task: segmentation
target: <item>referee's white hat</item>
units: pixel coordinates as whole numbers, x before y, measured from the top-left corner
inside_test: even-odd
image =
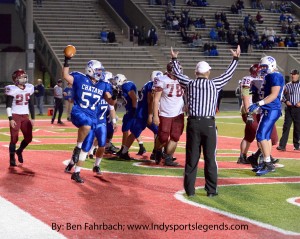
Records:
[[[204,73],[208,72],[211,68],[208,63],[204,61],[201,61],[197,63],[195,71],[199,73]]]

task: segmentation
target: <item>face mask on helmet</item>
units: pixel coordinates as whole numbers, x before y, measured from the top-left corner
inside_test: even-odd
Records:
[[[260,68],[260,72],[262,76],[263,74],[263,76],[270,73],[274,72],[277,68],[276,61],[273,57],[269,56],[266,56],[262,58],[261,59],[259,64]]]
[[[115,85],[119,87],[120,89],[121,87],[127,79],[125,76],[126,75],[121,74],[117,74],[114,78]]]
[[[105,72],[105,77],[104,81],[106,82],[110,82],[113,77],[113,74],[110,72]]]
[[[164,74],[160,71],[153,71],[151,74],[151,81],[154,81],[154,78],[160,76],[162,76]]]
[[[105,70],[101,62],[100,62],[96,60],[90,60],[87,64],[86,68],[85,70],[87,75],[93,78],[97,81],[102,80],[104,81],[105,79]]]
[[[28,76],[24,70],[20,69],[16,70],[12,75],[12,79],[15,85],[25,85],[28,81]]]
[[[167,65],[167,72],[171,74],[174,74],[173,67],[174,65],[172,61],[170,61]],[[179,61],[178,63],[180,70],[181,75],[183,72],[182,66],[181,65]]]
[[[249,71],[251,76],[253,77],[257,77],[258,76],[260,71],[260,67],[259,64],[254,64],[250,67]]]

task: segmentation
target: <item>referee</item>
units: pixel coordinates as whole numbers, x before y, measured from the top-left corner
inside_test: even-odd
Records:
[[[300,93],[299,72],[296,68],[290,71],[291,77],[291,81],[285,85],[284,91],[284,95],[283,100],[286,104],[284,121],[282,135],[277,150],[284,151],[286,150],[286,146],[288,139],[290,128],[293,122],[294,129],[293,130],[293,140],[294,150],[300,150],[299,146],[300,134]]]
[[[180,66],[177,60],[178,52],[174,52],[171,47],[171,54],[175,76],[185,91],[188,105],[188,118],[186,134],[186,158],[184,178],[184,187],[187,195],[191,197],[195,195],[195,184],[198,164],[201,153],[201,147],[203,148],[204,162],[205,188],[208,197],[213,197],[218,195],[217,188],[217,172],[218,168],[216,160],[216,146],[217,136],[215,122],[215,117],[217,104],[218,94],[220,91],[231,78],[237,66],[240,53],[240,46],[238,46],[236,50],[231,50],[233,59],[225,72],[220,76],[209,80],[210,70],[211,68],[208,63],[204,61],[198,62],[195,71],[196,79],[194,80],[180,73]]]

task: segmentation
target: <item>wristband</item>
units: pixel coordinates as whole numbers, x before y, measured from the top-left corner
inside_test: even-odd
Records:
[[[114,123],[115,125],[117,121],[114,117],[112,120],[113,125]]]
[[[10,122],[13,118],[11,117],[13,116],[10,116],[8,118]]]
[[[265,101],[263,100],[259,101],[257,104],[260,106],[261,106],[265,105]]]
[[[72,59],[65,56],[64,63],[64,67],[69,67],[69,60]]]

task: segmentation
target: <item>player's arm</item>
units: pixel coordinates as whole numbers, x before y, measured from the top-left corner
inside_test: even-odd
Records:
[[[268,104],[272,102],[278,97],[280,90],[280,86],[272,86],[271,89],[271,94],[266,97],[262,100],[259,102],[261,102],[260,105],[266,104]],[[262,103],[263,100],[263,104]]]
[[[153,117],[153,92],[151,91],[152,92],[148,92],[147,96],[148,112],[148,117],[147,124],[151,125],[150,124],[152,123]]]
[[[112,94],[109,92],[105,92],[104,97],[104,98],[107,102],[108,104],[114,106],[116,104],[117,100],[117,94],[113,93]]]
[[[112,120],[114,132],[118,131],[117,130],[117,117],[116,112],[114,108],[114,106],[109,106],[110,108],[110,116]]]
[[[69,84],[73,85],[74,79],[74,77],[73,76],[69,74],[69,61],[72,59],[70,58],[65,56],[64,64],[62,72],[62,76],[64,80],[65,79]]]
[[[243,107],[244,107],[243,111],[246,113],[248,113],[248,109],[250,105],[250,100],[251,96],[250,93],[250,88],[248,87],[242,87],[241,92],[241,96],[243,103]]]
[[[161,97],[162,93],[162,89],[160,87],[159,89],[161,90],[155,90],[153,102],[153,122],[155,125],[159,125],[159,119],[158,112],[159,104]]]
[[[8,95],[6,97],[6,110],[10,125],[13,128],[15,128],[16,124],[17,123],[13,120],[12,115],[12,108],[13,98],[15,97]]]
[[[134,90],[130,90],[128,93],[128,94],[132,101],[132,107],[136,109],[137,107],[137,95],[135,91]]]
[[[30,97],[29,101],[28,102],[29,111],[31,116],[31,119],[34,120],[35,118],[35,112],[34,105],[34,101],[33,97]]]

